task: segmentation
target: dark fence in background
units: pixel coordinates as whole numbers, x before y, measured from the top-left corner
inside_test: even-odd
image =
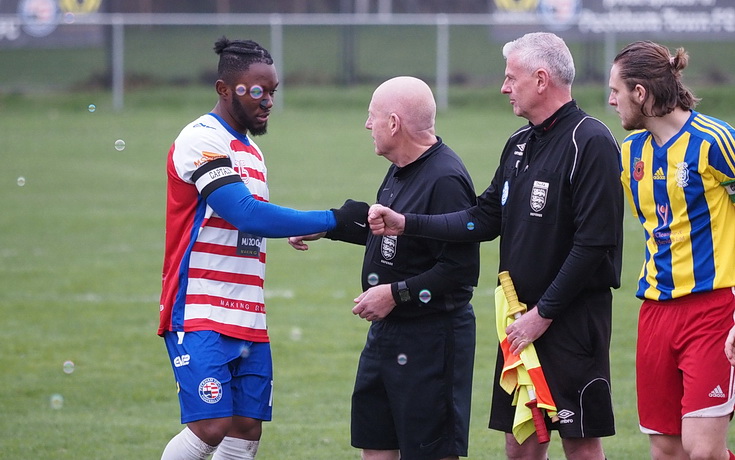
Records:
[[[141,85],[212,84],[216,60],[211,46],[219,36],[254,39],[269,48],[275,59],[283,87],[299,84],[350,85],[375,82],[399,74],[417,75],[434,85],[440,107],[446,107],[449,85],[482,86],[501,85],[503,74],[502,44],[527,32],[539,30],[553,31],[563,37],[573,51],[578,71],[577,82],[606,86],[609,62],[620,47],[635,39],[652,39],[674,47],[685,46],[692,55],[687,81],[707,85],[732,83],[735,72],[735,0],[502,0],[480,1],[338,0],[326,1],[213,1],[17,0],[1,0],[0,5],[0,92],[43,89],[112,88],[115,107],[122,108],[125,91]],[[191,13],[196,6],[211,12]],[[336,10],[344,13],[323,13]]]

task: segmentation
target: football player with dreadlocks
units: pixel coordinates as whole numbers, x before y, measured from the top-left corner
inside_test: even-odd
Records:
[[[278,82],[273,60],[267,50],[252,41],[231,41],[223,37],[217,41],[214,49],[219,56],[218,79],[214,85],[219,99],[212,111],[193,121],[182,130],[170,149],[167,161],[167,196],[165,248],[158,334],[164,338],[177,383],[182,423],[187,426],[167,444],[162,460],[204,459],[214,452],[213,459],[253,459],[257,451],[263,422],[271,420],[273,374],[263,289],[265,274],[266,238],[292,236],[332,230],[347,222],[366,222],[367,204],[350,201],[336,211],[297,211],[268,203],[267,172],[262,152],[250,137],[265,134]]]

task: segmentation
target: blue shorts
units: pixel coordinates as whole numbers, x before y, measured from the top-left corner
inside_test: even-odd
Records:
[[[181,344],[176,332],[165,332],[164,338],[177,384],[182,424],[204,419],[240,416],[266,421],[270,421],[272,417],[272,397],[273,375],[270,343],[252,342],[233,338],[211,331],[185,332]]]

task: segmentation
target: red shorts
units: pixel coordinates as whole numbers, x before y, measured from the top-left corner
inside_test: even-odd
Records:
[[[730,287],[709,292],[693,294],[680,298],[661,302],[648,300],[644,301],[639,316],[636,370],[639,422],[641,431],[648,434],[680,435],[682,417],[717,417],[732,414],[735,401],[733,382],[733,370],[724,353],[724,344],[730,328],[734,325],[735,301],[735,290]]]

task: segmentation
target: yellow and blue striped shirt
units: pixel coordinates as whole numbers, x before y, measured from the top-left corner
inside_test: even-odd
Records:
[[[656,300],[668,300],[694,293],[735,286],[735,208],[723,183],[735,180],[735,129],[727,123],[694,111],[682,129],[663,146],[657,146],[651,133],[644,130],[631,133],[622,144],[621,179],[630,205],[643,226],[646,240],[645,261],[641,271],[636,295],[640,298]]]

